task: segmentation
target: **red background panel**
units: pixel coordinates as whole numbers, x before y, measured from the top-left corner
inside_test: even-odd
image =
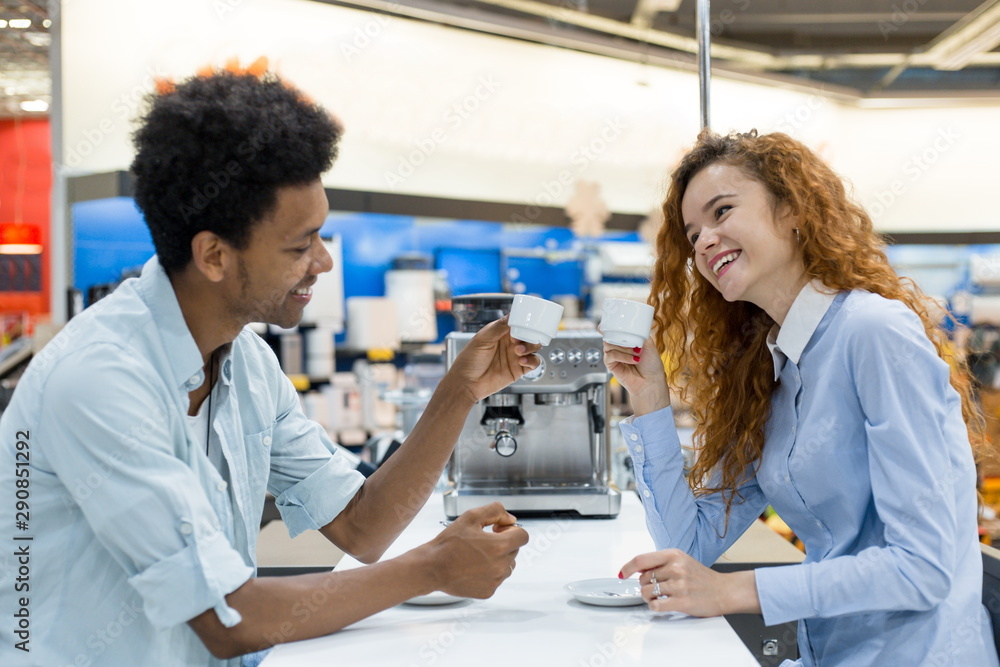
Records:
[[[0,119],[0,222],[21,222],[39,226],[44,249],[41,260],[42,288],[40,292],[0,292],[0,312],[25,311],[36,316],[49,313],[49,270],[50,200],[52,169],[50,124],[48,119]]]

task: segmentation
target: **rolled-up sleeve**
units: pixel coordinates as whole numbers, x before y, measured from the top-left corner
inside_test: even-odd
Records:
[[[219,596],[235,590],[248,580],[252,571],[232,548],[219,530],[206,530],[202,535],[186,534],[186,530],[191,524],[182,518],[178,528],[188,544],[182,549],[129,578],[129,582],[140,594],[145,602],[144,609],[152,624],[160,629],[185,622],[208,608],[214,609],[223,625],[231,627],[242,620],[238,612],[227,605]]]
[[[292,538],[309,529],[317,529],[331,522],[347,505],[364,483],[364,478],[334,447],[324,428],[304,415],[294,388],[288,378],[282,374],[276,380],[278,403],[278,413],[273,432],[268,490],[276,497],[276,505]]]
[[[183,425],[170,407],[170,391],[143,361],[112,344],[96,344],[66,360],[52,372],[43,389],[43,404],[54,413],[42,416],[37,439],[44,444],[53,472],[66,487],[99,542],[125,571],[132,586],[141,595],[145,614],[154,626],[161,629],[183,623],[213,608],[228,627],[240,622],[240,615],[226,604],[225,597],[251,578],[253,570],[229,543],[195,473],[185,462],[188,445]],[[73,361],[86,358],[86,365]]]

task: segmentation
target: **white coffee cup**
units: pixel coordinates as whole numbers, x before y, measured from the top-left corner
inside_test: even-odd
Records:
[[[642,346],[650,334],[654,315],[654,310],[652,306],[634,300],[618,298],[606,298],[603,303],[600,329],[604,340],[610,344],[633,348]]]
[[[564,308],[560,304],[536,297],[525,295],[516,295],[513,300],[508,319],[512,337],[529,343],[547,345],[558,330]]]

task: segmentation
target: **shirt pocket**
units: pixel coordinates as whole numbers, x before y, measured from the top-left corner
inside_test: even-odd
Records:
[[[255,502],[259,499],[262,503],[265,493],[270,469],[271,451],[273,438],[274,426],[272,423],[268,428],[258,433],[244,436],[244,448],[247,458],[247,466],[249,486],[249,491]]]

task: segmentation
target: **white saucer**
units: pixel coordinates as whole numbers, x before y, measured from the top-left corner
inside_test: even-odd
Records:
[[[641,592],[641,587],[636,579],[598,578],[574,582],[566,585],[565,589],[571,593],[581,602],[588,604],[603,606],[630,606],[644,604]]]
[[[425,595],[415,597],[405,601],[403,604],[422,606],[434,606],[450,604],[468,599],[464,597],[454,596],[438,591]]]

